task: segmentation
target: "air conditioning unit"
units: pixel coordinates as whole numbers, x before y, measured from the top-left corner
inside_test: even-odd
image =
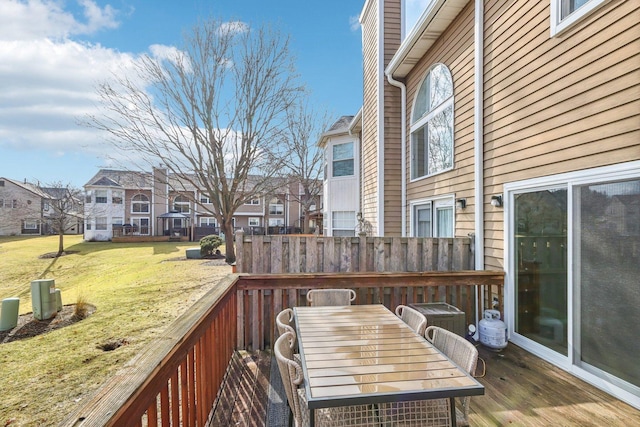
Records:
[[[56,296],[55,289],[55,279],[39,279],[31,282],[32,309],[34,317],[39,320],[46,320],[54,317],[57,312]]]

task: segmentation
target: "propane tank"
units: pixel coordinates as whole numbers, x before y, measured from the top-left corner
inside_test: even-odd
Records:
[[[484,318],[479,323],[479,336],[481,344],[491,349],[500,350],[507,346],[507,330],[506,325],[500,318],[500,313],[498,310],[488,309],[484,311]]]

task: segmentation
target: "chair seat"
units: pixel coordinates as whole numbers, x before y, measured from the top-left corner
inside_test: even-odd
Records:
[[[380,422],[372,405],[354,405],[350,406],[316,409],[315,411],[315,426],[320,427],[336,427],[347,426],[380,427]],[[297,391],[303,417],[303,427],[310,426],[309,413],[304,388],[299,388]]]
[[[451,425],[450,406],[449,399],[432,399],[428,400],[386,403],[382,403],[378,405],[379,416],[383,426],[417,427],[420,426],[447,427]]]

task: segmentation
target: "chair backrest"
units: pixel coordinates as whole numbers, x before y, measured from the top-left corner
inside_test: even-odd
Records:
[[[297,392],[297,388],[303,381],[303,371],[299,364],[293,360],[293,350],[291,343],[295,341],[295,334],[287,330],[279,337],[274,344],[274,351],[280,373],[289,405],[293,414],[295,425],[302,426],[302,416],[300,404]]]
[[[436,326],[428,326],[425,332],[425,338],[446,355],[459,366],[471,375],[475,373],[478,357],[478,351],[476,347],[464,338],[452,332]],[[470,397],[465,397],[461,399],[463,408],[462,413],[465,422],[468,424],[468,417],[470,401]]]
[[[402,320],[418,334],[421,336],[424,334],[427,323],[427,319],[423,314],[416,310],[410,307],[403,305],[398,305],[395,311],[396,315]]]
[[[350,305],[352,301],[354,301],[356,297],[355,291],[351,289],[314,289],[307,292],[307,299],[311,306],[341,306]]]
[[[276,325],[278,330],[278,334],[281,335],[286,332],[290,332],[293,334],[294,340],[292,344],[292,348],[297,348],[295,337],[296,337],[295,332],[294,314],[292,308],[288,308],[281,311],[276,317]]]

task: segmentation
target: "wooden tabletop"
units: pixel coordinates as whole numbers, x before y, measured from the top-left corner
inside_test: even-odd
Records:
[[[377,403],[404,400],[414,400],[484,394],[484,388],[480,383],[456,365],[423,337],[418,335],[396,316],[382,305],[354,305],[337,307],[295,307],[294,311],[300,351],[305,377],[305,389],[310,409],[366,403]]]

